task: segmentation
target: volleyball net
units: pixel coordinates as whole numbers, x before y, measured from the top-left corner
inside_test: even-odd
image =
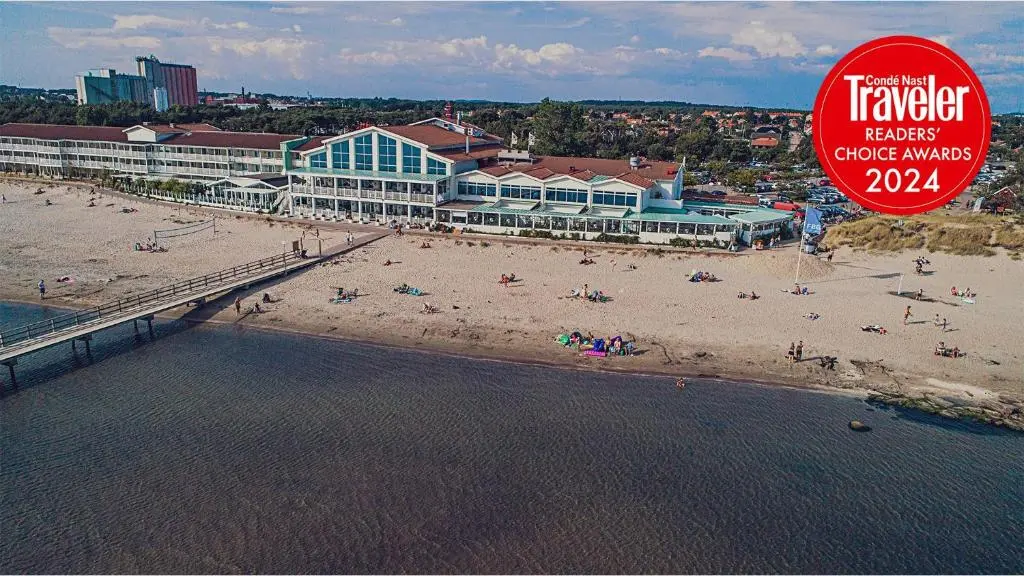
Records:
[[[193,235],[208,230],[212,230],[215,234],[216,218],[209,220],[177,228],[154,231],[154,241],[159,244],[161,240]]]

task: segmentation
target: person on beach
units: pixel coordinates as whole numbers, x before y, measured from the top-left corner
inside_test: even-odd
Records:
[[[833,258],[834,252],[835,251],[830,251],[827,257],[827,262],[831,262]]]
[[[236,315],[240,315],[241,313],[242,304],[242,300],[240,297],[236,297],[235,301],[234,302],[234,306],[236,310]]]
[[[801,361],[802,357],[803,347],[803,343],[801,339],[797,345],[795,351],[795,361],[797,362]]]
[[[912,316],[911,310],[911,306],[907,306],[903,317],[903,325],[907,325],[908,318]]]
[[[940,317],[939,314],[936,314],[934,319],[933,324],[937,327],[941,325]]]
[[[5,204],[6,204],[6,196],[4,195],[0,195],[0,203]]]
[[[44,280],[41,279],[38,284],[38,288],[40,297],[42,300],[45,296],[46,288]]]
[[[795,361],[795,343],[791,342],[789,349],[787,353],[787,357],[788,359],[791,363]]]
[[[945,318],[943,318],[941,324],[941,326],[942,332],[946,332],[947,326],[947,319]]]
[[[353,236],[351,232],[350,231],[347,235],[346,241],[348,245],[351,245],[353,242]]]

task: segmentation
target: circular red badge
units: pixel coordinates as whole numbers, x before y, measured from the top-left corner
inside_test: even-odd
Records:
[[[865,208],[888,214],[911,215],[941,207],[968,187],[986,160],[991,134],[991,111],[982,85],[966,62],[944,45],[922,38],[910,36],[891,36],[864,43],[840,60],[829,73],[817,95],[812,120],[814,145],[822,168],[837,188]]]

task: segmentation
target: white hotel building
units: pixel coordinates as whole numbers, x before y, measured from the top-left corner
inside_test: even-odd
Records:
[[[467,123],[434,118],[406,126],[370,127],[330,137],[225,132],[208,125],[135,126],[127,128],[10,124],[0,126],[0,170],[63,177],[93,176],[104,173],[127,178],[165,180],[171,178],[205,183],[204,191],[169,199],[233,209],[286,213],[296,217],[374,222],[435,222],[482,233],[546,234],[591,240],[602,234],[635,236],[639,242],[667,243],[676,238],[726,244],[772,235],[791,225],[792,214],[750,205],[685,201],[682,194],[682,167],[662,162],[538,156],[505,148],[501,139]]]

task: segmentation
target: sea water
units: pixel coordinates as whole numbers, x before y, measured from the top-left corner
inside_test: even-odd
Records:
[[[18,389],[12,392],[6,370],[0,373],[6,388],[0,402],[0,572],[314,573],[474,572],[481,573],[551,572],[1023,573],[1024,561],[1024,435],[927,416],[873,409],[855,398],[774,387],[696,380],[679,391],[671,378],[592,373],[460,358],[243,328],[157,321],[153,337],[126,324],[96,335],[89,357],[65,344],[19,360]],[[61,312],[38,307],[0,304],[0,326],[9,327]],[[851,419],[864,420],[874,431],[856,434],[846,426]]]

